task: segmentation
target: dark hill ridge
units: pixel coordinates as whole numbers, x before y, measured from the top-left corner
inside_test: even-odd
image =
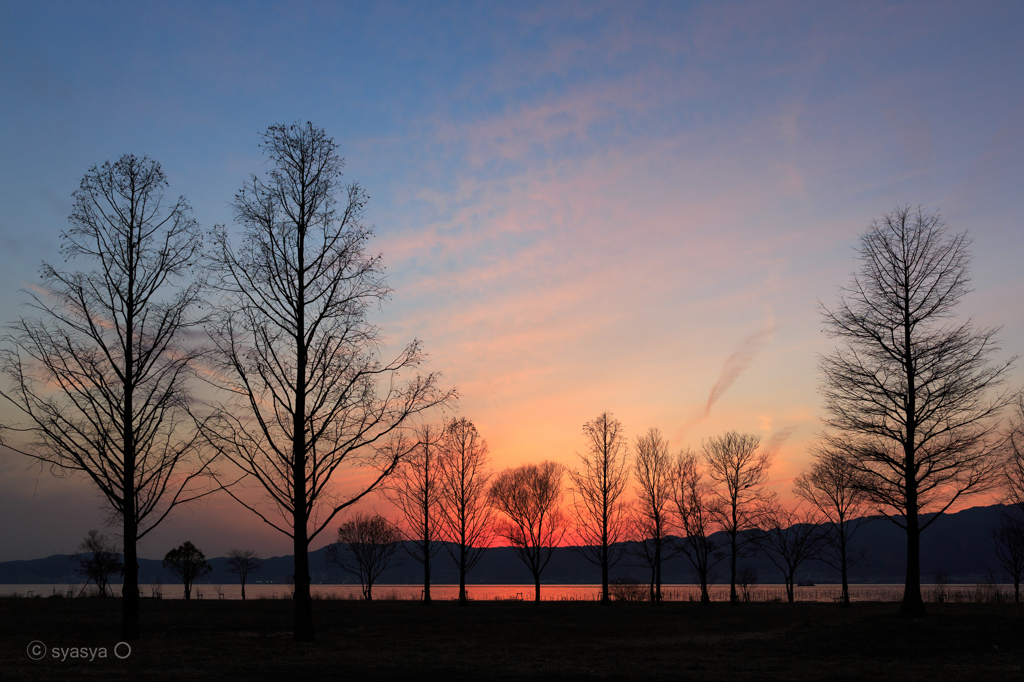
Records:
[[[998,581],[1006,580],[996,559],[989,529],[996,525],[1007,507],[995,505],[967,509],[941,518],[922,535],[921,561],[923,582],[929,582],[942,573],[950,583],[972,583],[994,577]],[[888,519],[877,517],[863,527],[855,538],[854,549],[867,548],[864,560],[850,570],[850,581],[865,583],[903,583],[905,568],[905,533]],[[0,562],[0,584],[77,584],[82,578],[75,572],[77,561],[67,555],[56,555],[42,559]],[[531,584],[532,577],[510,547],[495,547],[487,550],[469,579],[473,584]],[[600,571],[571,548],[558,548],[544,574],[544,584],[592,584],[600,581]],[[422,567],[407,553],[399,552],[380,582],[384,584],[416,584],[422,582]],[[323,549],[309,553],[313,583],[336,584],[357,582],[356,577],[326,563]],[[266,558],[262,571],[250,577],[250,582],[287,584],[293,571],[292,556]],[[443,548],[432,561],[432,583],[449,584],[458,582],[457,568]],[[668,560],[663,569],[663,582],[667,584],[693,583],[694,579],[685,557],[678,556]],[[163,569],[160,560],[140,559],[140,576],[141,583],[176,583],[174,576]],[[838,573],[820,562],[809,562],[798,572],[798,579],[823,583],[838,582]],[[760,584],[781,583],[782,575],[766,557],[751,557],[740,562],[755,567]],[[234,584],[238,578],[227,570],[226,557],[209,559],[214,569],[200,584]],[[643,581],[647,579],[644,570],[628,554],[612,571],[612,577],[631,576]],[[719,564],[717,582],[727,581],[727,560]]]

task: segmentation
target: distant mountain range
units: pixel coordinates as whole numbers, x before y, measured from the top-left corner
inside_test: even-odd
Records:
[[[1001,583],[1006,580],[995,556],[990,530],[1008,508],[1002,505],[971,508],[941,517],[923,533],[921,551],[922,581],[931,582],[939,573],[952,583],[972,583],[993,577]],[[903,583],[905,568],[905,532],[887,519],[878,516],[862,527],[853,542],[854,551],[867,550],[863,560],[850,570],[850,581],[861,583]],[[75,572],[79,565],[72,555],[56,555],[41,559],[0,562],[0,584],[79,584],[83,579]],[[470,584],[532,584],[531,574],[508,546],[487,549],[477,567],[468,575]],[[545,584],[599,584],[601,570],[572,548],[557,548],[542,577]],[[407,553],[399,551],[379,584],[422,584],[423,567]],[[327,563],[322,549],[309,553],[313,583],[328,584],[357,583],[357,577]],[[287,584],[293,572],[293,559],[290,555],[265,559],[262,570],[250,577],[250,582]],[[663,583],[682,584],[695,582],[686,557],[678,556],[668,559],[663,568]],[[449,584],[458,582],[457,567],[443,548],[432,560],[432,583]],[[782,583],[784,577],[766,557],[743,558],[740,564],[754,567],[760,584]],[[140,582],[174,584],[178,580],[163,568],[160,560],[142,559],[140,563]],[[802,566],[796,578],[821,583],[839,582],[838,573],[821,562],[813,561]],[[209,559],[214,571],[198,583],[205,584],[236,584],[238,577],[228,571],[226,557]],[[612,578],[630,576],[644,582],[649,576],[628,553],[611,572]],[[716,582],[728,582],[728,560],[719,564]]]

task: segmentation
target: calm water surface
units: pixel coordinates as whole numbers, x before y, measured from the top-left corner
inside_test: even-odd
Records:
[[[1004,595],[1012,595],[1012,586],[1000,585],[951,584],[940,587],[932,585],[923,586],[925,601],[937,601],[942,593],[950,600],[974,601],[973,597],[998,590]],[[471,585],[467,589],[471,600],[533,600],[534,585]],[[595,600],[600,599],[600,585],[541,585],[541,598],[546,601]],[[0,596],[29,596],[78,595],[82,589],[81,585],[0,585]],[[852,601],[898,601],[902,599],[904,585],[896,584],[850,585]],[[796,586],[795,598],[799,601],[826,602],[838,600],[841,593],[840,585]],[[422,596],[422,585],[375,585],[373,589],[374,599],[419,600]],[[210,599],[241,599],[241,590],[238,584],[213,585],[193,585],[193,598]],[[314,597],[325,599],[361,599],[360,585],[315,585],[311,586]],[[263,584],[246,584],[246,596],[250,599],[286,599],[291,597],[291,585]],[[695,601],[699,599],[699,587],[694,585],[662,585],[664,599],[671,601]],[[758,585],[750,588],[750,599],[756,601],[786,600],[784,585]],[[145,597],[158,595],[165,599],[181,599],[184,593],[181,585],[166,584],[162,585],[141,585]],[[458,595],[458,585],[432,585],[430,594],[434,600],[455,600]],[[712,601],[728,601],[729,585],[715,585],[710,588]],[[121,585],[113,585],[115,595],[120,595]],[[86,591],[95,593],[95,587],[90,585]]]

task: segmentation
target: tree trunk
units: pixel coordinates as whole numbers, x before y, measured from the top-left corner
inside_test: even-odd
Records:
[[[906,430],[904,448],[907,549],[905,592],[900,611],[901,615],[916,616],[924,615],[925,611],[920,584],[920,532],[918,514],[919,510],[916,453],[916,430],[917,422],[916,401],[917,395],[915,357],[911,354],[912,342],[909,304],[909,298],[904,298],[903,318],[904,322],[904,344],[905,359],[904,364],[907,382]]]
[[[649,586],[649,598],[652,603],[656,603],[655,587],[656,581],[655,568],[652,563],[651,570],[651,574]]]
[[[294,587],[294,612],[295,620],[293,637],[295,641],[308,642],[315,641],[315,636],[312,619],[312,603],[310,587],[311,581],[309,569],[308,544],[306,537],[306,523],[304,514],[297,512],[295,516],[293,549],[295,573],[293,577]]]
[[[602,547],[602,559],[601,563],[602,575],[602,596],[601,600],[602,604],[609,604],[610,600],[608,556],[608,549],[606,540]]]
[[[430,551],[429,542],[425,540],[424,545],[424,559],[423,563],[424,567],[424,591],[423,600],[424,604],[431,604],[431,594],[430,590],[431,586],[430,571]]]
[[[850,604],[846,547],[845,539],[842,539],[840,547],[841,577],[842,589],[840,606],[846,609]]]
[[[137,556],[137,544],[134,538],[137,533],[136,525],[130,522],[126,514],[124,525],[124,563],[123,574],[124,580],[122,592],[122,641],[133,641],[138,639],[140,635],[140,603],[138,577],[139,571]]]
[[[736,589],[736,574],[737,552],[737,532],[734,530],[730,534],[731,547],[730,566],[730,603],[734,605],[738,604],[738,597]],[[734,528],[735,530],[735,512],[734,514]]]
[[[312,606],[308,550],[306,470],[306,410],[308,350],[306,345],[305,314],[304,249],[305,225],[299,224],[297,245],[299,280],[297,286],[295,307],[296,317],[296,371],[292,442],[293,452],[293,493],[294,603],[295,622],[293,635],[295,641],[311,642],[315,640],[312,618]]]
[[[459,603],[462,607],[468,604],[468,596],[466,590],[466,575],[467,553],[467,548],[465,544],[460,544],[460,554],[459,569],[460,573],[459,596]]]
[[[662,543],[660,539],[656,545],[655,552],[656,578],[656,603],[660,604],[662,600]]]
[[[903,590],[903,601],[898,612],[903,615],[925,615],[925,601],[921,595],[921,528],[918,523],[918,487],[914,470],[914,455],[910,445],[905,447],[906,479],[906,580]],[[908,429],[909,442],[913,443],[913,429]]]
[[[246,600],[245,587],[245,581],[243,578],[241,581],[241,598],[243,601]]]
[[[918,524],[918,517],[915,503],[912,510],[908,504],[907,525],[907,556],[905,590],[900,610],[901,615],[914,616],[920,616],[926,613],[921,591],[920,574],[920,530]]]
[[[135,443],[133,401],[134,366],[131,350],[126,352],[123,386],[122,424],[123,460],[122,484],[123,488],[122,510],[125,550],[122,616],[122,636],[125,641],[138,639],[140,635],[140,599],[139,595],[137,543],[138,533],[138,513],[135,493],[136,447]],[[126,320],[126,329],[134,331],[134,314],[129,310]],[[134,278],[132,273],[129,277],[128,300],[133,298]],[[133,339],[126,339],[125,349],[132,349]]]
[[[795,587],[795,573],[787,576],[786,579],[786,583],[787,601],[791,604],[795,602],[795,593],[794,595]]]
[[[539,573],[535,573],[535,602],[539,604],[541,600],[540,583],[540,577]]]

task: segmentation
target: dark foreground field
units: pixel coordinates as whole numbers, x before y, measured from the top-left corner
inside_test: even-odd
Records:
[[[314,603],[319,638],[315,644],[294,644],[290,635],[291,602],[283,600],[194,602],[146,600],[143,606],[144,636],[125,661],[112,657],[119,638],[119,599],[0,599],[0,679],[104,680],[271,679],[361,680],[442,678],[464,680],[608,678],[613,679],[734,680],[987,680],[1024,679],[1024,610],[1005,604],[932,604],[927,619],[898,618],[895,604],[857,604],[845,611],[831,604],[720,604],[668,603],[657,608],[645,603],[542,602],[477,602],[463,609],[452,603],[325,601]],[[106,648],[106,660],[55,659],[52,653],[73,647]],[[48,647],[41,661],[30,660],[26,648],[35,639]]]

